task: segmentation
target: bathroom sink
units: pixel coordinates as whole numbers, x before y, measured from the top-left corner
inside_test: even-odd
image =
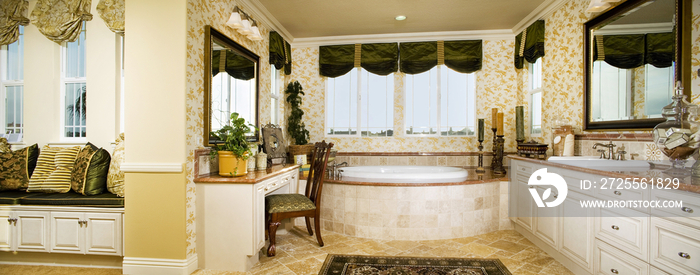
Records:
[[[611,171],[626,170],[649,169],[650,165],[647,161],[639,160],[626,160],[622,161],[616,160],[601,159],[595,156],[582,156],[564,157],[552,156],[547,160],[551,162],[586,168]]]

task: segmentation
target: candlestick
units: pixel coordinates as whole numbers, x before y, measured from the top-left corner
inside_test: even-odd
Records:
[[[477,173],[484,173],[485,171],[484,167],[483,166],[483,150],[482,152],[483,147],[482,142],[484,141],[480,140],[479,143],[478,150],[479,148],[478,161],[478,166],[476,170]],[[480,121],[483,121],[483,119],[480,119]],[[483,131],[482,132],[483,134]]]
[[[495,167],[495,159],[497,148],[497,128],[492,128],[493,133],[492,152],[492,158],[491,167]]]
[[[506,171],[504,167],[503,167],[504,145],[504,140],[503,135],[498,135],[496,141],[496,145],[494,146],[496,149],[496,153],[493,158],[493,162],[494,164],[492,168],[494,174],[499,175],[505,175]]]
[[[492,127],[490,128],[498,128],[497,123],[497,118],[498,108],[492,108]]]
[[[480,143],[484,141],[484,119],[478,119],[478,140]]]
[[[524,111],[523,106],[517,106],[515,107],[516,117],[516,139],[517,143],[521,143],[524,142],[525,138],[524,131]]]
[[[498,113],[497,116],[497,135],[504,135],[503,119],[503,113]]]

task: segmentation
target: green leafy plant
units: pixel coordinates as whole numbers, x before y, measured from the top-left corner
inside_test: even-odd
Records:
[[[304,95],[302,87],[297,80],[288,85],[284,93],[287,94],[286,101],[290,104],[291,110],[290,116],[288,117],[287,124],[287,131],[292,139],[294,139],[296,145],[304,145],[308,143],[309,135],[309,131],[305,129],[305,124],[301,121],[304,113],[300,107],[302,103],[302,97],[299,95]]]
[[[246,134],[250,132],[253,128],[256,132],[258,128],[251,124],[247,124],[244,118],[240,117],[238,113],[231,113],[229,124],[216,131],[212,131],[210,134],[224,142],[216,145],[211,151],[212,158],[214,157],[218,151],[229,151],[233,152],[233,155],[244,160],[248,159],[252,154],[250,146],[246,138]]]

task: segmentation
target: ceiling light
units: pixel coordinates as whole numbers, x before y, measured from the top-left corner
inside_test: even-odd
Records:
[[[400,21],[407,19],[405,18],[407,17],[403,15],[399,15],[395,17],[395,20]]]

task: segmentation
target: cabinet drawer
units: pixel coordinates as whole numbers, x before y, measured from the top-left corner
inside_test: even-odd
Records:
[[[651,224],[651,264],[661,267],[667,267],[681,272],[685,274],[700,274],[700,230],[660,218],[653,218]]]
[[[609,275],[645,275],[649,274],[649,265],[642,261],[601,241],[596,241],[596,267],[595,274],[602,275],[602,274]]]
[[[601,209],[596,216],[596,237],[634,256],[643,260],[648,260],[648,233],[649,217],[633,210],[625,209],[616,209],[614,212],[607,209]]]
[[[649,191],[645,189],[615,189],[618,185],[617,181],[612,185],[612,189],[595,189],[595,196],[603,200],[628,201],[633,201],[648,200],[649,196]],[[648,210],[640,205],[635,209],[641,212],[646,212],[647,214]],[[597,182],[598,188],[600,188],[603,183],[599,181]],[[610,183],[606,183],[606,187],[610,187]]]
[[[653,208],[651,212],[653,216],[668,217],[678,222],[687,224],[695,227],[700,228],[700,195],[684,191],[670,190],[651,190],[651,200],[670,201],[682,201],[683,207],[673,208]]]

